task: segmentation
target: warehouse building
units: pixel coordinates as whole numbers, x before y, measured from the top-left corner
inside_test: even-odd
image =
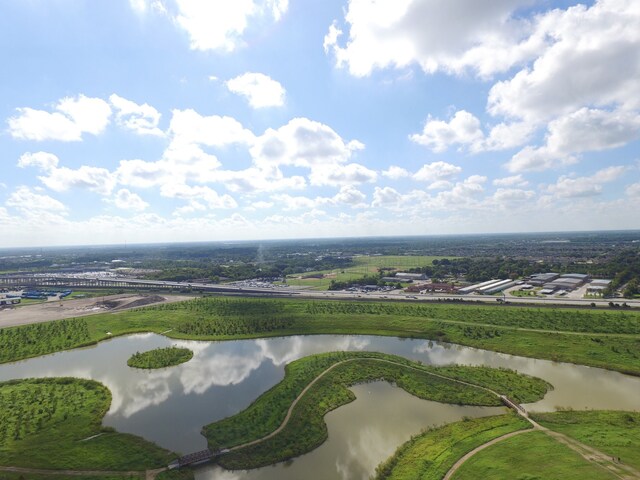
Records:
[[[528,280],[528,284],[536,286],[542,286],[555,280],[559,278],[560,276],[558,273],[551,272],[547,273],[544,273],[531,275],[530,279]]]
[[[587,288],[586,294],[599,295],[603,295],[604,291],[608,288],[611,281],[610,279],[596,279],[591,281]]]
[[[491,287],[483,292],[484,294],[489,295],[500,292],[514,286],[518,284],[518,281],[513,280],[509,280],[505,282],[507,283],[502,283]]]
[[[512,280],[506,279],[508,280],[500,280],[491,284],[482,287],[476,290],[478,293],[485,294],[490,294],[498,292],[509,287],[506,285],[512,286],[516,284]]]
[[[493,279],[493,280],[486,281],[476,284],[475,284],[459,289],[459,293],[464,294],[468,294],[473,292],[479,289],[493,284],[502,281],[500,280]]]
[[[562,275],[550,282],[544,284],[544,290],[550,290],[555,291],[559,290],[572,291],[584,285],[589,278],[589,275],[583,274],[575,274],[571,273]]]

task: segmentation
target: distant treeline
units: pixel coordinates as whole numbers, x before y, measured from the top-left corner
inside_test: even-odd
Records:
[[[335,257],[329,256],[320,258],[313,255],[299,256],[284,258],[275,261],[260,263],[252,261],[238,262],[227,264],[218,264],[211,260],[157,261],[147,263],[149,268],[159,269],[161,271],[148,274],[146,278],[155,280],[188,281],[194,279],[208,279],[215,282],[222,280],[240,280],[254,278],[279,278],[287,275],[303,273],[312,270],[326,270],[349,267],[353,265],[352,259],[348,258]]]

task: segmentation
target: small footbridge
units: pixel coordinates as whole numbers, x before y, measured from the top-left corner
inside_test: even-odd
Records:
[[[209,449],[205,449],[200,451],[191,453],[178,458],[178,459],[168,465],[169,470],[189,466],[193,466],[201,464],[208,462],[216,457],[221,454],[225,453],[229,451],[228,449],[224,449],[215,451]]]
[[[527,417],[528,415],[525,408],[521,405],[517,403],[505,395],[499,395],[499,397],[504,404],[508,407],[514,410],[519,414],[523,416]]]

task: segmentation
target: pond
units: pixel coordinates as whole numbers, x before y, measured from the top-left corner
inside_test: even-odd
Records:
[[[53,376],[69,376],[93,379],[106,385],[112,391],[113,401],[103,423],[120,431],[136,434],[174,451],[186,453],[206,448],[206,440],[199,434],[202,426],[242,410],[261,394],[283,378],[285,363],[315,353],[343,350],[376,351],[393,354],[435,365],[457,363],[509,368],[545,379],[556,388],[543,399],[527,408],[536,411],[551,411],[559,408],[640,410],[640,379],[601,369],[514,356],[425,340],[370,336],[324,335],[218,342],[178,341],[154,334],[137,334],[106,341],[92,347],[64,352],[0,366],[0,381],[17,378]],[[291,462],[248,472],[228,472],[215,467],[205,467],[198,470],[198,479],[222,479],[368,478],[375,467],[413,434],[428,426],[450,422],[466,416],[493,415],[501,409],[453,406],[420,400],[385,384],[376,383],[354,387],[358,400],[327,415],[330,439],[318,449]],[[154,371],[129,368],[125,362],[133,353],[170,345],[184,346],[194,351],[194,358],[186,364]]]

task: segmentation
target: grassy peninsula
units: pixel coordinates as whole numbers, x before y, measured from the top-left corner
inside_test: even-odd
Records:
[[[606,471],[582,458],[579,454],[540,431],[531,431],[505,440],[489,447],[467,460],[453,476],[453,480],[474,480],[480,478],[489,478],[497,480],[507,480],[518,479],[535,480],[539,479],[552,480],[614,480],[616,477]]]
[[[376,468],[375,480],[440,480],[459,458],[475,448],[491,440],[512,432],[531,428],[531,424],[514,413],[504,415],[471,419],[452,423],[442,427],[430,429],[419,435],[414,436],[407,442],[398,448],[395,454]]]
[[[466,461],[453,476],[453,480],[467,480],[480,478],[505,479],[582,479],[603,480],[615,477],[581,457],[578,453],[543,432],[530,430],[503,440],[479,452]],[[399,448],[394,455],[377,467],[375,480],[440,480],[459,458],[476,447],[512,431],[527,429],[532,426],[519,417],[511,414],[458,422],[427,431],[414,437]],[[532,418],[543,426],[572,438],[602,452],[610,458],[620,459],[617,463],[640,469],[640,452],[637,447],[640,440],[640,413],[615,411],[570,411],[530,414]]]
[[[107,388],[94,381],[71,378],[46,378],[8,381],[0,384],[0,465],[47,469],[98,470],[113,471],[142,471],[167,465],[176,455],[134,435],[122,434],[102,426],[101,422],[111,403],[111,394]]]
[[[168,367],[178,365],[187,362],[193,358],[193,351],[186,348],[170,347],[160,348],[141,353],[137,352],[128,359],[127,365],[131,367],[145,369],[155,369]]]
[[[307,452],[323,443],[327,437],[327,429],[323,418],[326,413],[355,399],[348,387],[358,383],[382,380],[394,383],[419,398],[449,403],[472,405],[498,406],[502,404],[492,389],[531,401],[542,397],[550,387],[546,382],[510,371],[480,367],[438,367],[424,366],[397,356],[365,352],[338,352],[309,356],[286,365],[284,380],[265,393],[243,412],[205,427],[203,431],[212,450],[232,448],[230,452],[221,456],[217,461],[226,468],[235,469],[255,468],[289,459]]]

